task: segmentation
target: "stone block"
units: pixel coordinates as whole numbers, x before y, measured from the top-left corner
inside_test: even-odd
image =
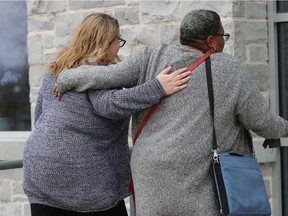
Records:
[[[230,35],[230,37],[228,41],[224,43],[232,44],[234,41],[234,36],[235,38],[234,31],[234,25],[233,20],[229,19],[226,19],[222,21],[222,23],[224,30],[225,33],[229,33]]]
[[[28,59],[29,65],[38,64],[42,64],[42,51],[43,53],[42,39],[41,35],[28,35],[27,47],[28,49]]]
[[[2,205],[0,211],[0,216],[22,216],[22,207],[20,203],[2,203]]]
[[[255,42],[256,43],[267,43],[268,39],[268,37],[267,20],[251,21],[246,20],[246,21],[240,20],[234,21],[234,32],[235,42],[236,44],[241,43]]]
[[[50,34],[45,34],[44,37],[44,45],[45,49],[51,49],[55,47],[54,42],[54,37],[55,39],[54,35]]]
[[[70,0],[72,1],[68,1],[68,5],[70,10],[88,9],[92,8],[107,7],[119,5],[123,5],[126,3],[125,0],[118,0],[114,1],[108,0],[110,1],[100,0],[95,0],[97,1],[89,0]]]
[[[18,168],[20,169],[12,169],[4,170],[0,170],[0,179],[7,179],[5,180],[9,179],[7,180],[11,179],[16,180],[21,180],[23,176],[22,173],[22,168]],[[23,147],[22,145],[21,148]],[[0,191],[1,193],[1,189]]]
[[[129,24],[127,25],[139,24],[139,11],[138,7],[133,7],[131,8],[127,8],[115,9],[115,15],[114,17],[118,20],[119,24],[120,25],[124,25]]]
[[[45,53],[44,56],[44,61],[45,65],[47,65],[51,62],[56,58],[56,53],[52,52],[53,53]]]
[[[241,17],[245,17],[245,1],[233,1],[232,6],[232,14],[231,14],[233,18],[238,17],[243,18]]]
[[[140,0],[126,0],[126,4],[129,6],[139,5],[140,4]]]
[[[12,188],[12,192],[13,196],[17,195],[18,197],[20,194],[20,199],[22,199],[21,196],[23,196],[24,193],[23,188],[22,181],[13,181],[11,184]],[[26,195],[25,198],[27,198]]]
[[[40,16],[33,16],[29,17],[28,24],[28,32],[37,31],[42,31],[53,30],[54,28],[54,17],[50,16],[42,16],[38,15]]]
[[[30,65],[29,72],[29,81],[30,87],[39,87],[41,85],[42,81],[43,78],[46,71],[46,66],[44,65],[32,65],[31,67]]]
[[[264,44],[262,45],[255,46],[253,45],[249,47],[249,52],[250,62],[268,62],[268,48],[266,44]]]
[[[107,8],[103,9],[105,8],[101,8],[101,10],[99,11],[94,10],[92,11],[89,10],[89,11],[86,10],[81,13],[82,15],[82,19],[83,19],[89,15],[95,13],[104,13],[109,15],[113,17],[114,17],[114,10]],[[119,23],[120,25],[122,24],[120,23]]]
[[[239,46],[235,47],[233,50],[233,54],[232,55],[238,60],[242,63],[246,62],[247,61],[246,48],[247,47],[243,46],[237,47]]]
[[[149,44],[159,44],[160,42],[160,30],[159,26],[141,26],[137,27],[127,27],[121,29],[121,33],[124,39],[125,38],[127,40],[127,44],[130,48],[132,47],[144,45]]]
[[[11,193],[12,189],[11,186],[11,182],[7,180],[0,179],[0,201],[8,202],[11,201],[12,191]]]
[[[221,20],[225,17],[229,17],[233,16],[232,9],[234,3],[232,2],[234,1],[219,1],[217,0],[213,1],[213,3],[210,1],[205,0],[203,1],[198,0],[196,1],[181,1],[181,21],[186,14],[195,9],[203,9],[213,10],[217,12],[220,15],[221,19]]]
[[[22,216],[31,216],[30,204],[29,203],[25,203],[24,205],[23,203],[24,215]]]
[[[30,98],[30,103],[36,103],[40,88],[40,86],[38,87],[34,87],[30,88],[30,96],[29,94]],[[41,85],[42,82],[38,83]],[[32,113],[34,113],[33,111]]]
[[[251,75],[252,78],[254,82],[260,90],[261,91],[267,91],[269,86],[268,85],[268,64],[247,64],[246,66]]]
[[[50,1],[34,0],[31,0],[27,1],[27,11],[28,15],[39,14],[49,14],[63,12],[67,9],[66,1],[60,1],[62,0],[54,1]]]
[[[23,191],[23,194],[18,194],[12,195],[12,202],[15,203],[19,203],[28,202],[28,198],[24,193]]]
[[[62,37],[56,36],[55,39],[55,47],[58,51],[60,49],[67,44],[67,42],[71,39],[71,35],[67,35]]]
[[[267,17],[267,3],[266,1],[258,2],[248,2],[250,1],[246,2],[246,18],[251,19],[266,19]]]
[[[180,6],[179,1],[142,1],[141,4],[142,20],[141,22],[145,24],[152,24],[164,22],[179,21],[180,21]],[[159,8],[163,8],[162,10],[160,9],[159,11]]]
[[[75,13],[71,13],[67,14],[56,16],[55,23],[55,37],[63,37],[72,35],[76,29],[76,28],[80,23],[82,21],[82,17],[81,14]]]
[[[172,44],[180,44],[180,25],[176,24],[165,24],[167,25],[162,25],[160,29],[160,41],[161,43]]]

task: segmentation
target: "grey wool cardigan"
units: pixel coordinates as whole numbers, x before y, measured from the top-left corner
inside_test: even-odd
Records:
[[[133,148],[131,162],[131,166],[135,190],[137,216],[212,216],[219,215],[209,170],[211,154],[212,124],[210,113],[206,81],[205,64],[201,64],[193,72],[187,88],[170,96],[165,98],[144,128]],[[251,130],[265,138],[278,138],[286,133],[284,119],[271,113],[264,101],[260,91],[255,85],[246,69],[231,55],[223,53],[213,53],[211,57],[211,62],[215,103],[215,125],[219,150],[236,150],[244,153],[251,154],[248,142],[250,138],[245,131],[245,129]],[[163,45],[148,45],[134,52],[121,63],[103,68],[87,66],[63,72],[58,79],[59,88],[63,92],[73,89],[80,91],[90,88],[112,88],[121,86],[130,87],[141,84],[153,78],[165,68],[171,65],[174,70],[184,67],[188,67],[204,54],[203,53],[177,45]],[[148,110],[133,114],[133,131],[135,132]]]

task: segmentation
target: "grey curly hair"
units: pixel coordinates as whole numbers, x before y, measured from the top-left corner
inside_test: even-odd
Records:
[[[206,39],[209,35],[217,34],[222,24],[221,23],[220,17],[215,11],[200,9],[198,10],[194,10],[185,15],[185,16],[182,21],[180,28],[180,43],[183,45],[188,45],[192,42],[193,42],[198,39],[202,40]]]

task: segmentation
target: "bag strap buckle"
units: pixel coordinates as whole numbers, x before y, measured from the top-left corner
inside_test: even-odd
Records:
[[[215,165],[215,163],[219,164],[219,157],[217,151],[217,149],[212,149],[213,155],[213,159]]]

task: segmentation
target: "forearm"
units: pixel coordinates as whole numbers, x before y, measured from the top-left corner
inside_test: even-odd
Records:
[[[62,94],[69,90],[74,89],[80,92],[84,91],[88,89],[106,89],[124,87],[132,87],[136,85],[138,81],[140,70],[140,65],[141,53],[139,53],[132,56],[127,57],[124,61],[117,64],[113,64],[106,66],[101,66],[83,65],[76,68],[62,71],[58,77],[57,82],[58,87],[58,91]]]
[[[276,139],[286,134],[287,132],[287,128],[285,124],[284,119],[272,113],[265,103],[264,99],[259,90],[255,91],[251,93],[250,97],[246,99],[245,104],[242,108],[241,113],[241,121],[246,127],[246,128],[250,129],[259,135],[265,138],[270,139]]]
[[[97,114],[102,116],[106,118],[117,119],[128,117],[137,112],[150,107],[159,101],[162,97],[166,96],[166,94],[158,80],[154,78],[154,80],[149,81],[142,85],[127,89],[119,90],[100,91],[96,91],[90,90],[88,94],[91,102]]]

